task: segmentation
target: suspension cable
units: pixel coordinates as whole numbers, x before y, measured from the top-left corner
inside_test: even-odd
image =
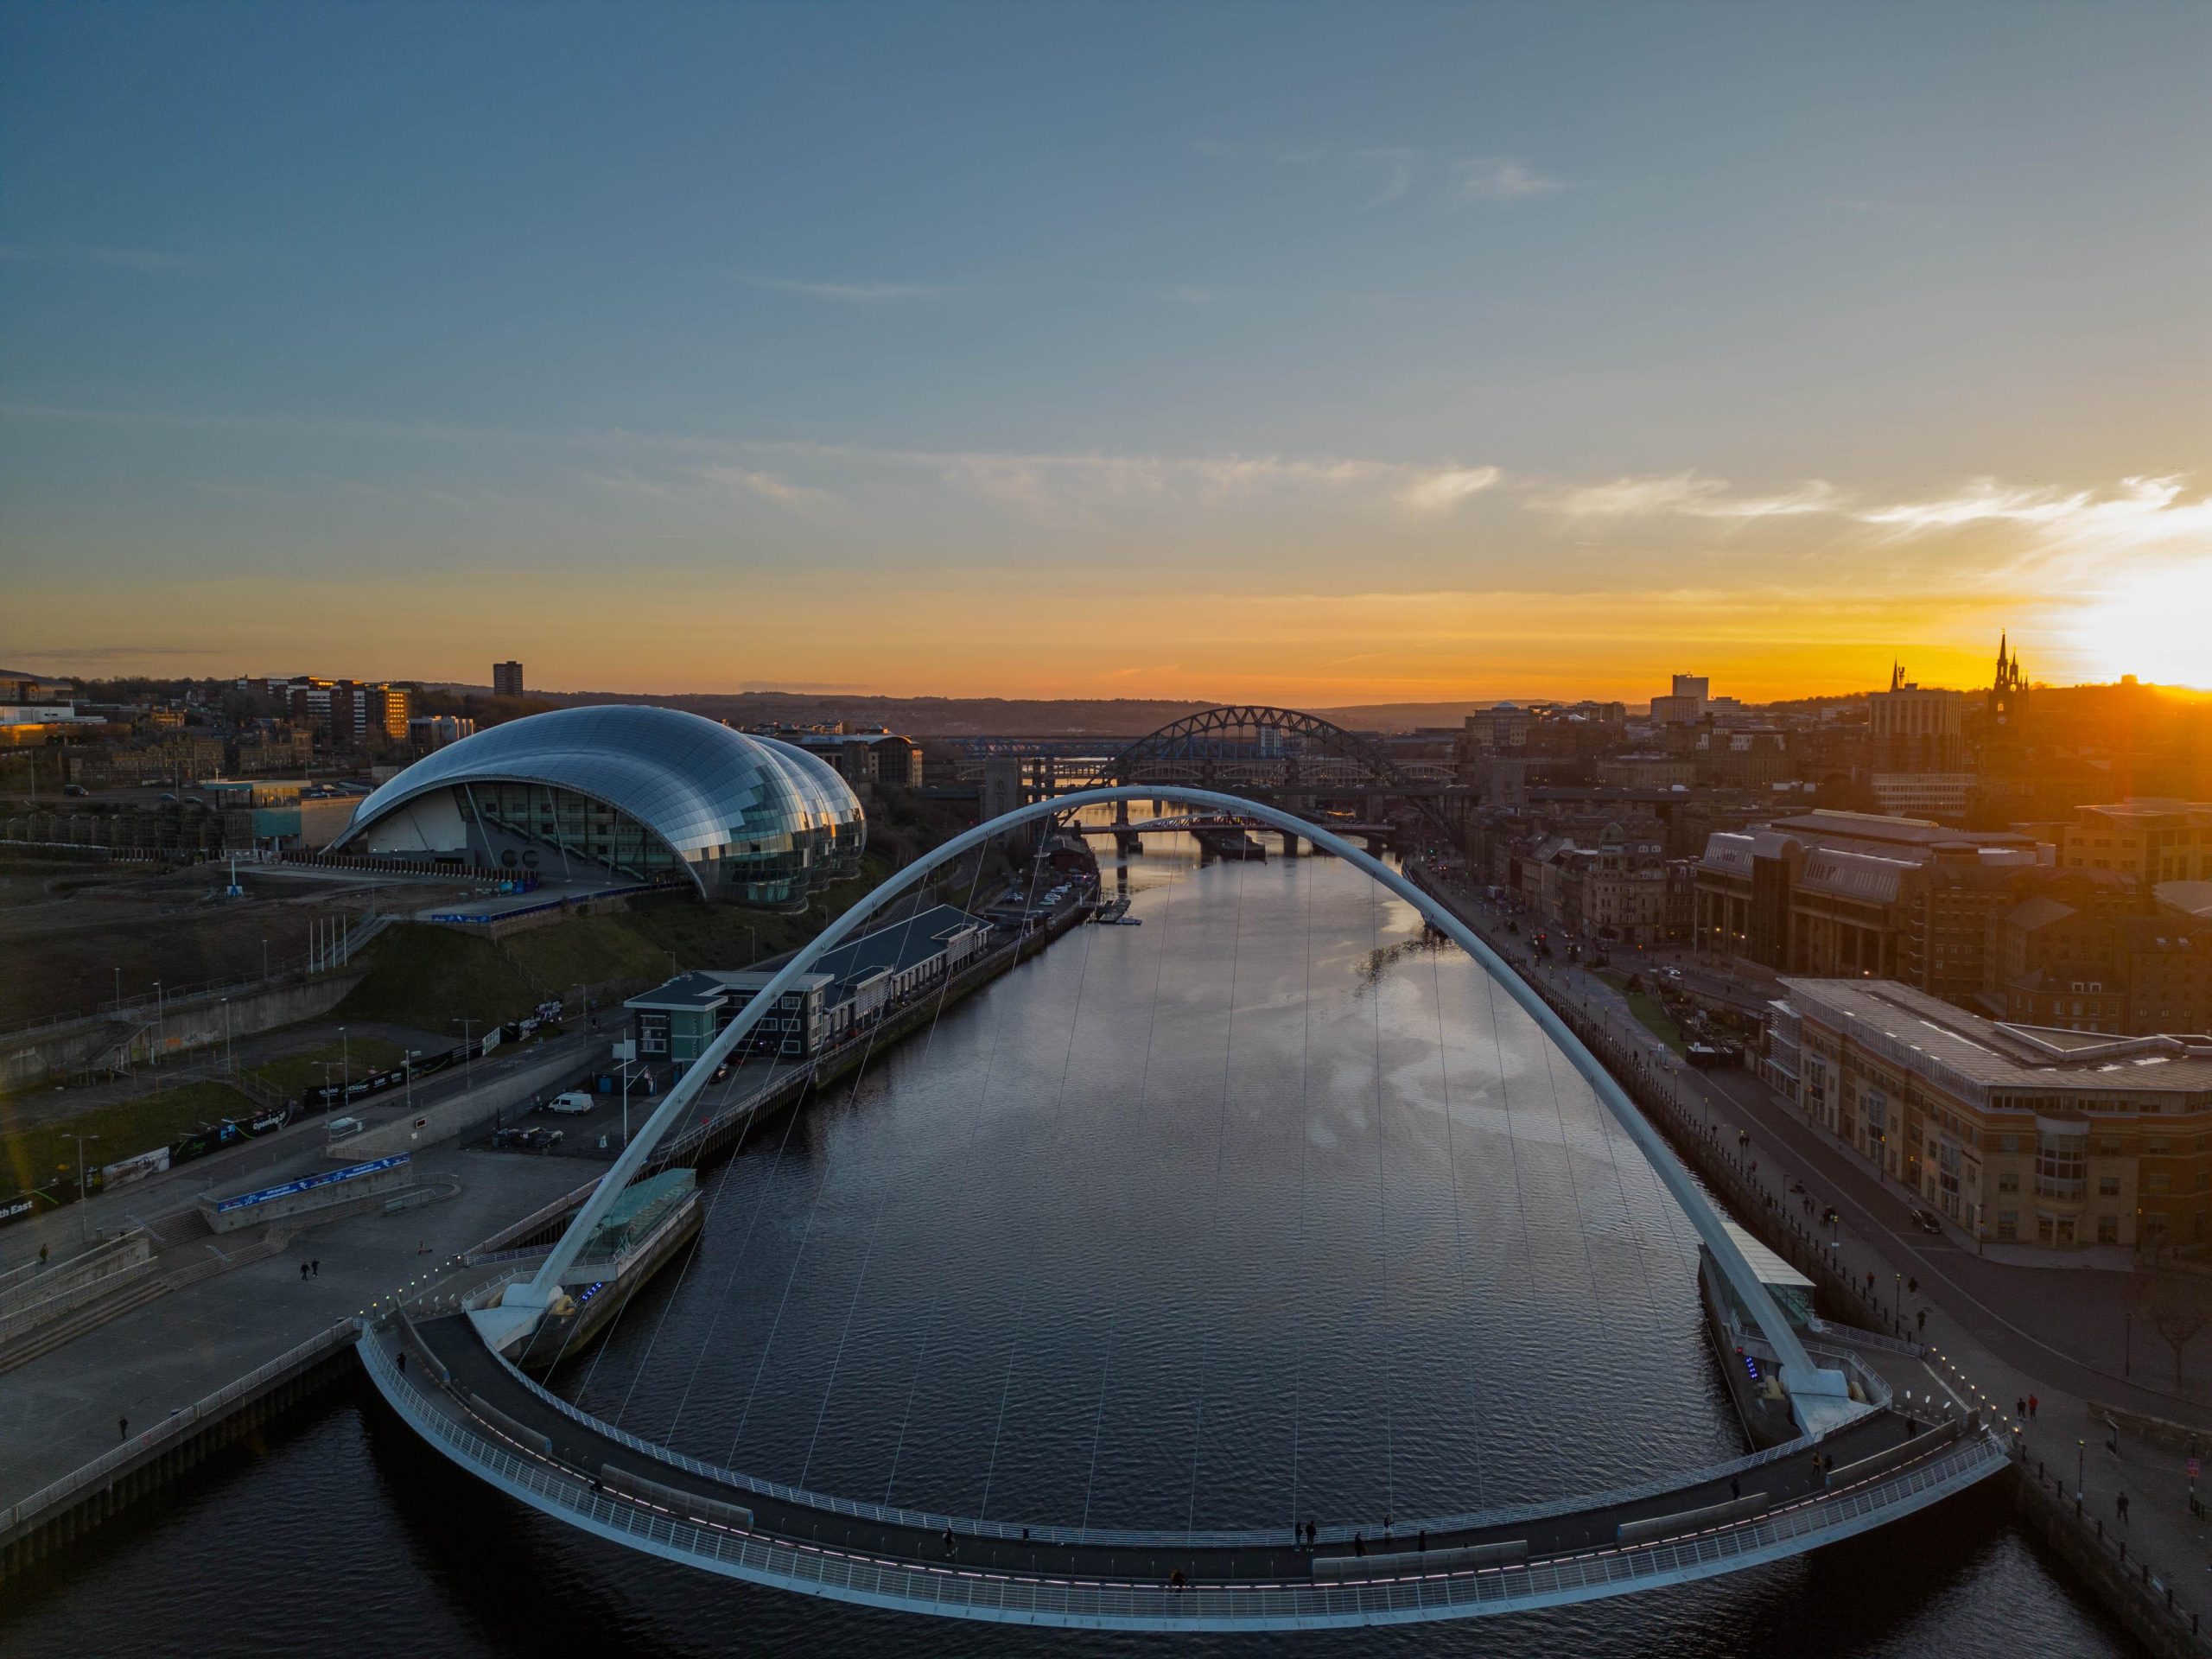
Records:
[[[1370,946],[1377,976],[1370,991],[1373,1011],[1373,1073],[1377,1183],[1376,1194],[1378,1255],[1376,1279],[1381,1313],[1381,1345],[1384,1358],[1385,1516],[1395,1510],[1395,1446],[1394,1407],[1395,1390],[1395,1344],[1391,1339],[1389,1285],[1389,1256],[1386,1182],[1385,1139],[1381,1036],[1382,963],[1380,940],[1382,899],[1380,888],[1370,881]]]
[[[937,1314],[945,1294],[944,1275],[939,1275],[931,1293],[930,1304],[923,1322],[923,1340],[918,1348],[886,1484],[883,1503],[890,1504],[912,1418],[913,1407],[936,1330]],[[1001,997],[988,1045],[982,1084],[975,1095],[969,1130],[969,1145],[972,1145],[995,1071],[1001,1040],[1012,999]],[[1032,860],[1030,882],[1024,906],[1025,916],[1033,901],[1042,865],[1041,855]],[[976,1159],[963,1158],[962,1190],[963,1196],[973,1180]]]
[[[1309,873],[1305,880],[1300,1082],[1298,1250],[1300,1286],[1300,1308],[1312,1309],[1313,1266],[1308,1233],[1308,1172],[1312,1136],[1310,1039],[1313,988],[1313,907],[1318,878]],[[1290,1516],[1294,1539],[1298,1531],[1302,1419],[1303,1376],[1309,1329],[1308,1319],[1300,1319],[1294,1372],[1291,1471]]]
[[[1136,1098],[1141,1117],[1148,1116],[1148,1080],[1154,1056],[1160,995],[1174,916],[1173,894],[1179,882],[1171,881],[1166,887],[1144,1051]],[[1078,1529],[1078,1540],[1087,1535],[1088,1519],[1092,1502],[1103,1420],[1121,1318],[1122,1298],[1111,1298],[1105,1355],[1102,1360],[1098,1397],[1095,1407],[1091,1451]],[[1128,1195],[1124,1195],[1122,1206],[1125,1216],[1132,1206]]]
[[[855,1315],[868,1277],[882,1220],[895,1185],[893,1171],[887,1171],[880,1185],[867,1243],[841,1330],[832,1363],[799,1477],[798,1485],[804,1487],[838,1376]],[[938,995],[917,1069],[926,1067],[939,1024],[949,995],[953,976],[949,971],[939,985]],[[975,873],[963,911],[972,914],[975,896],[982,876],[982,859],[979,849]]]
[[[1440,949],[1429,950],[1436,1019],[1438,1054],[1446,1132],[1447,1160],[1454,1211],[1455,1274],[1461,1302],[1467,1303],[1465,1230],[1455,1141],[1448,1052],[1444,1012]],[[1471,1424],[1482,1422],[1472,1320],[1465,1320],[1466,1338],[1465,1374],[1468,1389],[1468,1408]],[[1481,1454],[1481,1438],[1478,1433],[1471,1440],[1475,1459],[1475,1509],[1484,1508],[1484,1476]]]
[[[1031,1304],[1034,1296],[1036,1275],[1033,1270],[1042,1230],[1032,1234],[1021,1273],[1022,1292],[1008,1333],[1007,1358],[977,1518],[988,1518],[988,1503],[1017,1360]],[[1095,933],[1086,929],[1068,1036],[1047,1135],[1047,1153],[1058,1141],[1065,1116],[1065,1104]],[[1041,1176],[1046,1160],[1039,1158],[1034,1166]]]
[[[810,1200],[805,1221],[760,1351],[725,1462],[733,1464],[785,1314],[796,1279],[811,1239],[823,1194],[828,1188],[832,1165],[825,1147],[821,1172]],[[872,1026],[846,1097],[849,1107],[856,1105],[884,1021]],[[922,913],[918,893],[901,931],[899,951],[902,959],[911,940],[912,929]]]
[[[1221,1102],[1217,1126],[1216,1161],[1205,1262],[1212,1261],[1219,1235],[1222,1185],[1226,1154],[1232,1082],[1234,1031],[1241,956],[1242,925],[1246,861],[1239,859],[1236,876],[1228,1007],[1225,1021]],[[1186,1518],[1186,1535],[1195,1529],[1196,1503],[1203,1455],[1205,1396],[1216,1322],[1208,1321],[1202,1335],[1194,1415],[1192,1470]]]

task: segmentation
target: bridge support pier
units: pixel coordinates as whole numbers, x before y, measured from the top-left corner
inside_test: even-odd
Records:
[[[1300,838],[1294,833],[1286,830],[1281,835],[1282,855],[1287,858],[1294,858],[1300,855]]]

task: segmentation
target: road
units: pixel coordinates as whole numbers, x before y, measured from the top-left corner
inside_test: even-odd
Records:
[[[1924,1334],[1939,1381],[1961,1399],[1993,1402],[2000,1426],[2024,1437],[2031,1455],[2078,1470],[2086,1510],[2118,1524],[2118,1495],[2129,1495],[2131,1548],[2167,1581],[2182,1607],[2212,1622],[2212,1524],[2191,1516],[2181,1453],[2114,1436],[2089,1409],[2092,1402],[2164,1419],[2212,1424],[2212,1417],[2194,1395],[2157,1386],[2107,1338],[2132,1295],[2132,1275],[2058,1266],[2026,1268],[1987,1262],[1961,1233],[1930,1238],[1909,1220],[1911,1198],[1743,1070],[1703,1072],[1686,1066],[1630,1014],[1618,991],[1579,967],[1535,962],[1527,939],[1505,931],[1503,915],[1475,890],[1431,877],[1432,890],[1522,971],[1585,1009],[1620,1045],[1640,1054],[1726,1150],[1747,1135],[1737,1166],[1782,1214],[1838,1209],[1834,1250],[1847,1278],[1873,1274],[1877,1301],[1891,1318]],[[2016,1406],[2034,1396],[2038,1405],[2031,1421],[2023,1421]]]

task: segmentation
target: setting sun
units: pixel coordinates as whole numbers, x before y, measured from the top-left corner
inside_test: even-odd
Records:
[[[2198,564],[2152,573],[2119,583],[2083,610],[2069,628],[2085,668],[2108,678],[2131,674],[2147,683],[2212,689],[2212,558]]]

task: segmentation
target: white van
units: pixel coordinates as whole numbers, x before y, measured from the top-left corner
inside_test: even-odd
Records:
[[[569,1091],[557,1096],[546,1103],[545,1109],[551,1112],[564,1114],[585,1114],[594,1109],[594,1103],[593,1096],[582,1091]]]

